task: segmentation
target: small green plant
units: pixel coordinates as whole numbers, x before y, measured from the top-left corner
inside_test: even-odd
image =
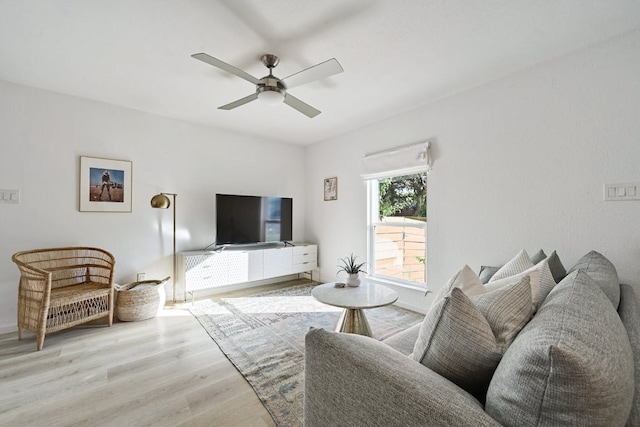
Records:
[[[348,274],[357,274],[361,272],[366,273],[366,271],[362,268],[367,262],[357,263],[356,261],[357,257],[353,253],[348,257],[340,258],[341,265],[338,265],[339,268],[338,273],[342,271]]]

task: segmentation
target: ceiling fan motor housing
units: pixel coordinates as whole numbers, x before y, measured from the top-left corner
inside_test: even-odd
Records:
[[[281,80],[271,75],[262,78],[256,86],[256,93],[260,94],[260,93],[264,92],[271,91],[279,93],[284,96],[286,92],[286,86]]]
[[[273,70],[279,63],[279,59],[276,55],[270,54],[266,54],[261,57],[261,60],[266,67],[269,68],[269,75],[262,78],[256,86],[256,93],[259,95],[266,92],[274,92],[280,94],[284,98],[286,91],[286,85],[278,78],[273,75]],[[269,94],[268,97],[275,101],[280,98],[273,94]]]

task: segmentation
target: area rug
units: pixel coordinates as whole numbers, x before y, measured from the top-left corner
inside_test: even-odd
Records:
[[[215,342],[250,384],[279,427],[303,426],[304,377],[304,337],[310,326],[335,331],[342,309],[317,302],[310,294],[315,284],[301,284],[245,296],[212,298],[195,302],[191,311]],[[389,337],[421,321],[423,315],[393,306],[365,310],[374,337],[381,340]]]

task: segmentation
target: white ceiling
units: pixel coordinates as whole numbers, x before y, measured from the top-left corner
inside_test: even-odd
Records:
[[[640,1],[629,0],[331,0],[0,0],[0,79],[95,100],[209,126],[241,132],[288,143],[311,144],[357,128],[612,37],[640,28]],[[257,101],[227,112],[216,108],[254,92],[253,84],[189,57],[196,52],[205,52],[261,78],[268,73],[258,58],[265,53],[277,54],[282,61],[273,73],[281,78],[333,57],[343,65],[344,73],[291,89],[291,94],[323,112],[313,120],[285,105],[270,107]]]

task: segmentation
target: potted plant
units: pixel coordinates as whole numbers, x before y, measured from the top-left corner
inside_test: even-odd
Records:
[[[337,266],[340,268],[336,274],[337,275],[341,272],[345,272],[347,275],[346,285],[348,286],[355,287],[359,286],[361,281],[359,275],[360,272],[366,273],[363,267],[367,262],[357,263],[356,261],[357,257],[352,253],[349,257],[341,258],[339,260],[341,264]]]

